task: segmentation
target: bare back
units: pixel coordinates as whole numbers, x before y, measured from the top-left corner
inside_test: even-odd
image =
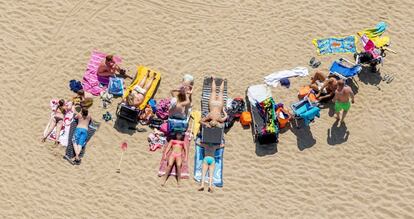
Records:
[[[91,116],[87,115],[89,116],[84,117],[80,115],[77,116],[78,120],[78,124],[77,127],[82,128],[88,129],[89,124],[91,120]]]

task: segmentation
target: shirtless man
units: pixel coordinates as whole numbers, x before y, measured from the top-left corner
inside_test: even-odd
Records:
[[[351,88],[345,84],[343,80],[338,80],[337,84],[337,88],[335,92],[335,95],[332,101],[335,103],[335,107],[336,117],[337,120],[340,120],[340,111],[343,110],[342,116],[341,123],[344,122],[345,117],[351,106],[351,104],[349,100],[351,97],[351,102],[354,103],[354,94]]]
[[[113,55],[107,55],[105,58],[105,59],[99,66],[97,70],[97,74],[98,76],[106,78],[107,77],[114,76],[117,72],[124,76],[132,79],[132,77],[128,75],[126,75],[126,71],[118,66],[113,59]]]
[[[225,79],[223,79],[221,84],[220,86],[220,90],[218,95],[216,95],[216,86],[215,79],[212,75],[212,81],[211,90],[212,90],[209,102],[209,112],[206,117],[202,118],[203,119],[199,122],[209,128],[214,127],[222,126],[225,121],[226,121],[228,116],[224,109],[223,96]],[[222,111],[224,113],[224,117],[221,116]]]
[[[82,149],[86,144],[86,143],[88,136],[88,127],[91,120],[91,116],[87,114],[89,113],[87,109],[82,109],[81,112],[76,114],[75,118],[78,119],[78,123],[74,133],[74,140],[73,145],[75,153],[75,157],[71,161],[76,164],[80,164],[81,160],[79,157],[79,155]]]
[[[215,167],[215,151],[219,148],[223,147],[223,145],[217,145],[213,146],[207,145],[202,145],[204,149],[204,156],[202,168],[202,173],[201,184],[198,190],[199,191],[204,191],[205,177],[205,176],[208,170],[209,172],[209,183],[208,192],[212,193],[213,191],[213,185],[212,185]]]
[[[137,107],[144,101],[146,93],[148,92],[148,90],[151,86],[153,81],[156,77],[156,73],[154,73],[151,77],[149,76],[151,72],[149,69],[143,79],[139,82],[139,84],[135,86],[133,90],[131,91],[127,97],[126,102],[127,100],[128,105]]]

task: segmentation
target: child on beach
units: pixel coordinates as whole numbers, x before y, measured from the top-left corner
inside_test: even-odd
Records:
[[[177,185],[179,185],[181,177],[181,168],[183,160],[182,157],[184,152],[184,161],[188,160],[187,150],[186,145],[184,141],[184,134],[182,133],[176,133],[176,139],[169,142],[167,147],[164,152],[163,155],[162,159],[164,160],[168,159],[168,164],[165,175],[164,176],[162,181],[163,181],[161,185],[164,186],[169,176],[174,164],[176,165],[176,169]],[[171,153],[167,159],[168,154],[171,149]]]
[[[64,118],[65,115],[67,110],[68,110],[67,106],[65,105],[65,101],[66,100],[63,99],[59,100],[58,105],[56,109],[52,118],[52,122],[42,139],[42,142],[45,142],[47,138],[51,133],[54,129],[56,126],[56,136],[55,143],[56,145],[59,144],[59,138],[62,126],[63,126]]]
[[[213,191],[213,187],[212,185],[215,167],[215,150],[223,146],[221,145],[217,145],[213,146],[209,145],[202,145],[204,148],[204,156],[202,168],[202,173],[201,184],[198,190],[199,191],[204,191],[205,177],[205,176],[208,170],[209,174],[209,183],[208,192],[212,193]]]
[[[77,113],[74,119],[78,119],[78,123],[73,136],[73,145],[75,153],[75,157],[71,161],[75,164],[80,164],[81,160],[79,157],[79,155],[82,149],[86,144],[86,143],[88,136],[88,130],[89,122],[90,124],[92,117],[88,114],[88,110],[83,108],[81,111],[81,113]]]

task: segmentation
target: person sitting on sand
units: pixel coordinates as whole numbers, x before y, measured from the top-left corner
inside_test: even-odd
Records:
[[[171,103],[169,112],[169,116],[170,118],[179,119],[186,119],[188,114],[188,111],[191,106],[191,102],[190,97],[191,94],[187,93],[184,87],[182,87],[176,96],[171,99]]]
[[[311,83],[310,87],[316,92],[316,97],[319,103],[320,102],[325,102],[325,103],[333,99],[334,95],[335,95],[335,91],[337,87],[337,81],[335,77],[331,76],[325,77],[321,72],[317,71],[313,77],[311,79]]]
[[[226,79],[223,79],[223,80],[220,86],[220,90],[218,95],[216,95],[216,85],[214,76],[212,76],[212,81],[211,90],[212,90],[209,102],[209,112],[206,117],[202,118],[203,119],[199,122],[202,124],[210,128],[213,127],[221,127],[225,121],[226,121],[228,116],[224,109],[223,97],[224,89],[224,84]],[[221,114],[222,112],[224,113],[224,117],[223,118]]]
[[[59,138],[62,126],[63,126],[64,119],[65,115],[68,110],[67,106],[65,104],[65,100],[61,99],[60,101],[59,99],[58,105],[56,109],[52,118],[52,122],[49,126],[48,131],[47,129],[46,133],[44,137],[43,135],[42,142],[45,142],[47,138],[51,133],[54,129],[56,126],[56,135],[55,144],[59,144]]]
[[[88,110],[83,108],[80,113],[76,113],[75,119],[78,119],[78,123],[74,133],[74,139],[73,146],[75,153],[75,157],[71,161],[75,163],[73,164],[80,164],[81,160],[79,156],[82,149],[86,144],[86,143],[88,136],[88,126],[92,119],[90,115],[88,115]]]
[[[142,80],[135,86],[133,90],[131,90],[127,97],[125,101],[129,104],[128,105],[137,107],[144,101],[146,93],[151,86],[153,81],[156,77],[156,73],[154,73],[151,77],[150,74],[150,70],[148,70],[146,74]]]
[[[338,80],[337,87],[336,92],[335,90],[335,95],[332,101],[335,103],[335,107],[336,117],[337,120],[340,120],[340,111],[344,110],[343,111],[342,116],[341,123],[344,122],[345,117],[351,106],[351,104],[349,100],[351,97],[351,102],[354,103],[354,94],[352,90],[349,86],[345,85],[345,82],[342,80]]]
[[[163,178],[163,181],[161,185],[164,186],[169,176],[174,164],[175,164],[176,168],[177,185],[179,185],[181,177],[181,168],[183,160],[182,159],[182,155],[184,152],[184,161],[188,161],[187,149],[184,140],[184,134],[179,132],[180,133],[176,133],[176,139],[171,140],[168,144],[167,147],[164,152],[162,158],[163,160],[167,160],[168,158],[168,162],[166,172]],[[171,149],[171,153],[167,159],[167,154],[168,154]]]
[[[122,76],[127,77],[132,79],[133,78],[126,74],[126,70],[120,68],[116,63],[114,60],[114,59],[113,55],[107,55],[104,61],[100,63],[100,64],[97,70],[98,79],[101,83],[106,84],[110,83],[109,82],[109,77],[114,76],[117,72],[121,74]]]
[[[81,89],[76,92],[78,94],[72,98],[73,106],[73,111],[80,112],[81,108],[81,104],[85,99],[85,95],[84,90]]]
[[[204,156],[202,168],[202,173],[201,184],[198,190],[199,191],[204,191],[205,177],[208,170],[209,172],[209,183],[208,192],[213,192],[213,183],[212,185],[215,167],[215,151],[219,148],[223,146],[221,145],[212,146],[208,145],[202,145],[204,148]]]
[[[193,90],[194,80],[193,76],[188,74],[185,74],[180,85],[177,89],[172,90],[171,93],[172,96],[175,96],[179,93],[182,88],[184,88],[186,93],[189,94],[189,95],[191,101],[191,95]]]

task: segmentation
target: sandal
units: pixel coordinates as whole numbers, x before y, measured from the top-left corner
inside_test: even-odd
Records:
[[[390,76],[386,82],[387,84],[391,83],[394,79],[394,76]]]
[[[309,65],[312,66],[315,64],[315,59],[316,61],[315,57],[312,57],[309,62]]]

